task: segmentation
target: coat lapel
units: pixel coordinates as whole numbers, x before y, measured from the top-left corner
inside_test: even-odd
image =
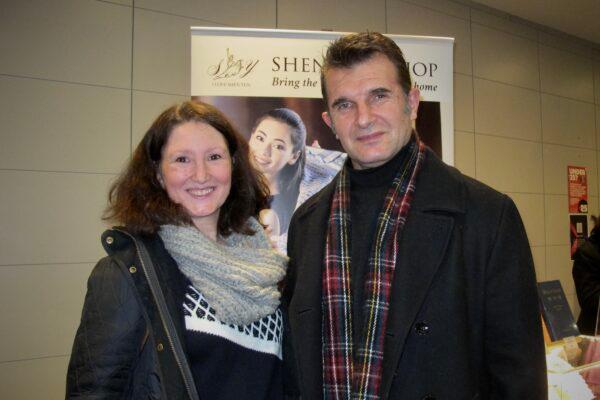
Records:
[[[381,387],[382,398],[387,398],[395,372],[401,356],[406,338],[414,325],[416,317],[429,290],[430,285],[444,258],[455,224],[455,214],[464,212],[462,188],[455,176],[456,172],[446,167],[432,152],[428,151],[424,164],[417,179],[415,194],[406,224],[399,240],[399,255],[394,276],[391,302],[387,325],[384,350],[383,373]]]
[[[303,397],[310,399],[322,398],[322,269],[325,251],[324,245],[326,240],[326,236],[331,199],[335,186],[336,178],[320,194],[298,212],[297,218],[298,232],[298,237],[294,238],[295,243],[291,262],[296,270],[297,274],[295,278],[293,300],[290,305],[289,316],[293,332],[302,332],[301,335],[292,335],[301,381]]]

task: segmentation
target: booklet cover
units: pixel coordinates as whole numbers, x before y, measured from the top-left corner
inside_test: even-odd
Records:
[[[552,341],[560,340],[566,337],[579,335],[580,333],[576,324],[565,295],[561,284],[559,280],[553,280],[538,283],[538,293],[541,303],[543,316],[549,332]]]

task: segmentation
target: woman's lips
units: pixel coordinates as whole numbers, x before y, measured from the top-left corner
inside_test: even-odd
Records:
[[[205,196],[209,194],[215,190],[215,189],[216,188],[211,186],[206,188],[188,189],[187,192],[191,195],[196,197],[200,197]]]

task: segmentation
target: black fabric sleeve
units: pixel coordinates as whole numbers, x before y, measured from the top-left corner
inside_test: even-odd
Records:
[[[572,272],[579,303],[582,309],[597,309],[600,293],[600,254],[591,242],[587,242],[578,249],[574,256],[573,270]]]
[[[93,270],[88,281],[87,290],[80,323],[76,335],[68,368],[66,394],[66,399],[120,399],[128,392],[133,366],[141,350],[145,336],[146,326],[134,289],[126,270],[109,256],[99,261]]]
[[[541,400],[547,398],[547,385],[544,342],[541,327],[541,316],[537,295],[535,273],[530,249],[524,227],[516,207],[510,198],[504,197],[502,213],[497,225],[495,238],[486,268],[485,319],[485,349],[484,356],[490,378],[490,399],[499,400],[521,399]]]

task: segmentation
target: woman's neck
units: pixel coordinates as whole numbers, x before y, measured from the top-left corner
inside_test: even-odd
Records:
[[[279,187],[277,175],[273,177],[269,177],[268,180],[269,191],[271,195],[275,195],[279,194]]]
[[[213,241],[217,241],[218,234],[217,222],[210,221],[204,220],[197,220],[199,219],[193,221],[194,226],[205,236]]]

